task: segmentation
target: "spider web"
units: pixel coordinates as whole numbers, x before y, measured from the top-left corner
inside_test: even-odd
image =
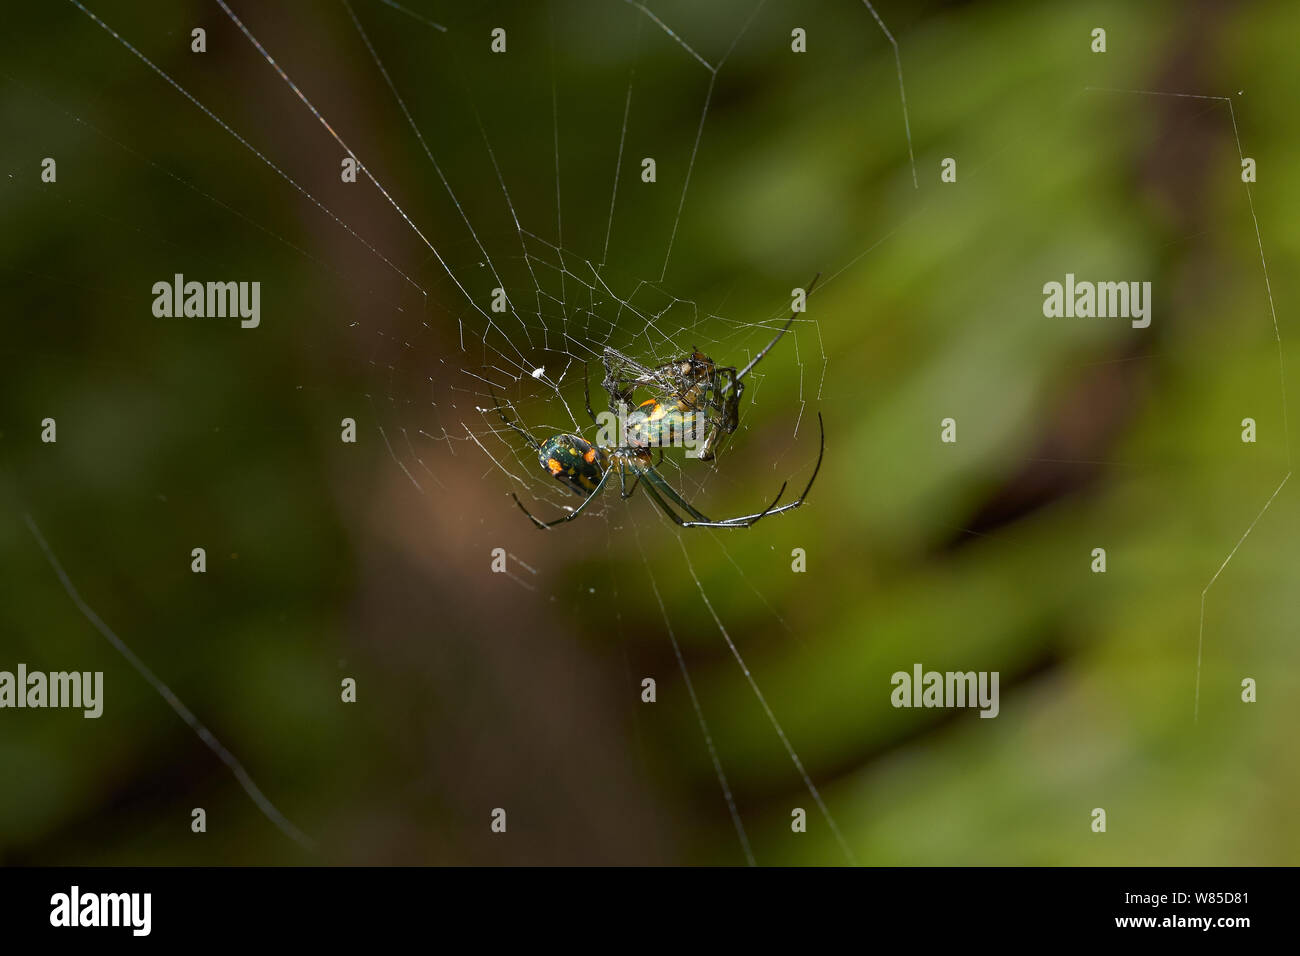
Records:
[[[343,189],[275,154],[242,111],[192,77],[162,67],[114,9],[68,0],[72,6],[214,125],[214,135],[276,188],[291,191],[351,250],[342,269],[131,145],[129,136],[68,112],[67,118],[322,271],[352,300],[340,313],[352,352],[368,368],[368,423],[391,462],[433,508],[445,508],[465,468],[499,491],[497,512],[513,523],[506,578],[527,591],[547,590],[547,554],[570,525],[541,541],[506,496],[516,490],[535,510],[561,514],[574,500],[538,468],[535,452],[501,421],[497,404],[532,435],[591,431],[583,384],[590,373],[591,405],[601,411],[610,399],[599,386],[604,349],[614,348],[653,369],[698,348],[720,364],[743,367],[787,324],[792,296],[824,271],[823,288],[872,249],[828,263],[825,251],[787,236],[737,255],[701,240],[745,198],[742,188],[725,189],[738,150],[762,146],[731,129],[714,142],[719,116],[734,123],[746,76],[770,63],[772,45],[788,45],[789,15],[760,0],[715,5],[705,17],[692,4],[554,2],[539,8],[460,12],[447,23],[407,4],[346,0],[320,18],[329,30],[345,29],[377,81],[358,109],[285,43],[284,27],[312,25],[214,0],[223,18],[206,24],[273,115],[355,164],[357,184]],[[640,496],[625,504],[612,495],[587,513],[581,535],[601,534],[611,555],[630,548],[638,555],[743,856],[752,865],[755,851],[705,715],[709,704],[693,682],[680,635],[707,622],[734,661],[845,860],[856,858],[747,661],[714,591],[740,586],[786,638],[802,641],[772,601],[750,581],[724,532],[666,545],[678,532]],[[817,452],[805,420],[820,402],[830,366],[813,299],[748,379],[737,432],[714,464],[668,456],[658,467],[684,497],[716,518],[762,509],[781,481],[802,488]],[[665,596],[685,586],[696,589],[701,610],[686,621],[675,617]],[[603,578],[617,610],[627,596],[613,574]],[[504,27],[506,52],[490,51],[489,28]],[[733,574],[725,585],[710,570],[720,552]],[[799,111],[799,102],[776,103],[774,118]],[[673,568],[661,565],[666,546],[681,553]]]
[[[821,272],[817,294],[747,381],[738,430],[713,464],[669,452],[659,470],[686,499],[716,519],[763,508],[783,481],[801,489],[816,457],[815,415],[827,413],[827,465],[808,502],[835,515],[850,507],[863,461],[836,462],[837,447],[869,389],[823,345],[824,292],[868,270],[881,245],[921,220],[931,249],[951,220],[922,216],[898,40],[871,4],[834,5],[834,17],[776,1],[567,3],[446,10],[433,3],[356,0],[284,11],[214,0],[205,23],[224,78],[210,80],[204,61],[161,57],[189,27],[107,3],[69,1],[76,43],[108,43],[157,86],[158,109],[105,125],[84,76],[74,94],[19,84],[22,95],[132,174],[149,175],[184,213],[174,234],[146,236],[145,217],[63,185],[53,207],[142,243],[150,281],[210,216],[274,259],[267,276],[303,272],[322,288],[316,306],[270,321],[256,334],[294,334],[304,359],[338,350],[347,387],[336,387],[328,358],[281,376],[318,399],[321,419],[357,418],[366,459],[383,466],[379,478],[351,476],[342,492],[359,526],[386,520],[393,539],[445,539],[427,578],[443,603],[379,599],[400,630],[440,629],[407,660],[379,642],[375,654],[408,667],[457,673],[457,652],[472,644],[530,652],[529,665],[543,667],[548,651],[511,642],[529,628],[556,642],[585,640],[623,658],[625,683],[611,689],[566,673],[546,675],[581,697],[616,694],[638,738],[683,731],[678,770],[705,779],[710,793],[682,798],[713,827],[735,832],[710,858],[758,863],[788,855],[786,804],[805,807],[824,841],[816,860],[853,861],[869,814],[809,728],[834,705],[800,706],[798,683],[782,667],[816,658],[796,585],[776,593],[768,570],[801,545],[802,509],[743,531],[680,531],[640,492],[625,503],[609,490],[577,521],[541,534],[514,507],[512,492],[544,520],[564,515],[578,500],[540,470],[535,451],[499,418],[498,406],[535,438],[570,432],[592,436],[582,385],[589,374],[593,409],[606,408],[601,357],[611,347],[652,368],[699,349],[721,364],[744,367],[786,322],[793,290]],[[1275,522],[1291,472],[1283,346],[1252,187],[1241,210],[1213,231],[1225,248],[1258,254],[1276,359],[1285,466],[1223,515],[1204,577],[1188,711],[1200,714],[1203,668],[1222,699],[1228,583]],[[1095,326],[1046,326],[1017,298],[1005,314],[1026,317],[1050,356],[1003,388],[970,388],[952,369],[1000,372],[1005,356],[982,348],[951,298],[932,338],[961,345],[908,403],[937,411],[996,394],[970,418],[985,424],[969,474],[1021,461],[1000,433],[1061,359],[1114,335]],[[159,679],[160,694],[233,771],[255,804],[288,837],[330,841],[282,802],[266,757],[252,760],[195,706],[182,704],[154,647],[123,654]],[[131,628],[112,620],[60,541],[31,528],[76,605],[114,644],[137,646]],[[796,22],[829,51],[817,67],[834,80],[871,77],[878,85],[812,102],[788,33]],[[1093,101],[1176,98],[1178,124],[1222,112],[1244,160],[1232,98],[1146,90],[1088,90]],[[834,210],[800,175],[831,179],[847,138],[857,207],[878,210],[878,221],[836,224]],[[190,169],[156,141],[182,112],[200,117],[212,138],[190,145],[203,160]],[[1181,462],[1133,451],[1131,461],[1055,460],[1061,467],[1165,466],[1143,489],[1163,493]],[[1020,138],[994,135],[961,180],[1011,168]],[[1021,548],[1034,529],[987,530],[955,517],[948,530]],[[141,275],[120,288],[102,276],[95,290],[106,304],[135,308]],[[929,480],[924,455],[913,455],[911,471],[880,480],[883,495]],[[270,220],[257,205],[289,198],[307,226],[300,231]],[[515,791],[549,788],[548,768],[525,768],[509,781]],[[636,703],[644,674],[661,682],[655,709]],[[474,592],[449,566],[464,563],[491,583]],[[349,64],[340,71],[312,56],[316,38]],[[742,710],[765,732],[757,743],[738,731]],[[1250,401],[1268,410],[1274,383],[1261,379]],[[808,138],[794,154],[776,133],[794,127]],[[551,699],[546,702],[574,734],[582,721]],[[1155,355],[1127,354],[1098,363],[1154,364]],[[358,182],[339,184],[338,163],[355,161]],[[596,785],[615,775],[597,764],[579,773]],[[476,627],[475,604],[508,611]],[[499,548],[507,560],[500,576],[488,571],[488,553]],[[504,28],[507,51],[492,53],[490,30]],[[771,168],[792,199],[772,197]],[[643,181],[643,159],[655,159],[656,180]],[[478,766],[473,752],[459,764],[471,778]],[[950,483],[933,500],[961,499]],[[652,747],[637,754],[653,776]],[[1134,243],[1130,262],[1152,265]]]
[[[470,439],[520,489],[555,508],[572,507],[567,491],[539,472],[534,451],[501,425],[497,405],[538,439],[559,432],[589,433],[594,426],[586,410],[588,393],[593,410],[603,411],[610,398],[600,388],[604,350],[611,347],[654,369],[698,348],[724,364],[744,365],[784,324],[797,273],[790,271],[784,282],[768,280],[758,319],[724,313],[725,292],[713,307],[674,291],[671,268],[719,75],[763,4],[751,5],[723,55],[711,63],[645,5],[629,3],[616,24],[624,40],[615,75],[627,74],[626,89],[596,105],[589,100],[590,82],[564,97],[554,77],[548,93],[540,83],[535,112],[550,115],[550,130],[541,123],[531,144],[522,147],[492,125],[493,109],[479,106],[473,91],[487,84],[467,79],[464,102],[472,109],[483,152],[500,191],[496,209],[476,212],[478,222],[496,212],[505,247],[494,255],[479,238],[468,215],[464,222],[482,259],[473,266],[491,278],[493,293],[504,296],[506,311],[494,315],[477,304],[457,317],[459,345],[469,360],[451,389],[468,393],[485,418],[445,425],[440,437],[448,441]],[[799,317],[772,364],[783,363],[798,376],[799,400],[788,426],[796,437],[807,403],[805,389],[820,391],[827,363],[815,318]],[[651,116],[643,131],[636,124],[641,113],[657,111],[641,102],[666,95],[637,71],[638,58],[660,59],[686,75],[678,95],[691,105],[666,118]],[[554,208],[520,213],[517,184],[536,178],[553,155]],[[564,203],[574,179],[585,193],[601,194],[586,183],[602,177],[573,174],[573,165],[605,173],[609,202]],[[706,491],[704,469],[691,473],[674,457],[665,465],[693,497]],[[523,64],[522,72],[554,72],[556,28],[551,14],[544,63]],[[642,164],[630,153],[631,142],[653,144],[654,181],[645,183]],[[573,44],[595,43],[580,30],[589,24],[585,11],[560,32]],[[765,367],[756,370],[748,402],[759,401]],[[504,156],[523,157],[527,172],[505,169]],[[582,143],[579,161],[567,161],[564,145]],[[579,123],[564,122],[573,103],[583,104]],[[817,358],[811,383],[803,354],[811,349]],[[645,197],[631,194],[637,189],[655,196],[648,209]],[[585,219],[573,215],[573,205],[588,213]],[[591,117],[603,104],[604,116]]]
[[[778,305],[759,321],[747,320],[671,291],[673,259],[720,74],[764,5],[739,6],[730,41],[720,55],[710,60],[645,4],[628,2],[612,30],[623,33],[622,55],[611,57],[627,81],[621,95],[593,102],[591,81],[565,97],[555,73],[557,32],[571,43],[611,45],[608,25],[599,39],[581,36],[591,9],[557,29],[555,7],[548,8],[546,62],[522,66],[523,71],[552,76],[549,91],[539,82],[533,112],[551,120],[549,132],[539,123],[530,146],[520,147],[492,121],[496,111],[475,92],[489,86],[465,67],[464,98],[499,192],[494,232],[506,248],[494,253],[478,232],[491,210],[468,215],[426,143],[398,88],[354,13],[353,18],[386,83],[463,220],[480,260],[472,266],[493,282],[492,294],[505,300],[505,310],[493,314],[475,303],[457,317],[459,347],[481,363],[462,365],[450,391],[468,393],[482,418],[456,421],[474,447],[493,463],[485,481],[499,475],[559,515],[572,508],[572,498],[539,470],[535,449],[500,420],[503,413],[536,439],[563,432],[590,433],[589,409],[602,410],[609,399],[599,388],[604,350],[611,347],[653,369],[698,348],[725,364],[745,365],[785,322],[789,306]],[[585,514],[602,519],[611,540],[630,528],[746,862],[757,862],[638,526],[645,516],[629,516],[611,493],[612,504]],[[846,858],[854,861],[852,851],[716,610],[683,542],[682,559],[702,601]],[[787,426],[796,437],[808,399],[800,332],[811,333],[818,358],[816,393],[819,397],[828,363],[814,318],[797,320],[783,345],[788,354],[780,356],[798,377],[798,405]],[[576,179],[582,192],[600,194],[586,183],[600,179],[567,172],[565,145],[582,142],[583,161],[605,162],[609,209],[587,200],[584,219],[565,204],[566,186]],[[642,103],[665,95],[637,69],[643,59],[660,59],[685,76],[679,96],[699,106],[662,119]],[[675,457],[666,461],[671,483],[699,505],[717,471],[686,467]],[[553,156],[554,209],[534,199],[532,211],[522,211],[517,184],[539,174],[546,156]],[[794,294],[792,273],[768,295],[772,303]],[[760,393],[765,368],[755,373],[747,399],[752,407]],[[637,164],[633,143],[649,142],[654,155]],[[630,192],[639,188],[658,197],[648,211]],[[528,173],[511,172],[502,157],[524,157]],[[445,423],[438,438],[450,444],[464,439]],[[583,106],[579,125],[563,122],[575,102]],[[652,115],[644,131],[637,124],[646,112]],[[418,488],[420,482],[405,464],[403,470]],[[653,273],[659,246],[663,263]],[[447,268],[458,289],[465,285]],[[636,225],[628,229],[629,205]],[[615,605],[622,604],[614,582]]]

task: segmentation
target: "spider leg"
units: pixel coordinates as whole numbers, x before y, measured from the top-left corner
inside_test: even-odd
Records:
[[[498,414],[504,423],[520,434],[533,449],[540,451],[541,446],[526,430],[516,423],[510,420],[501,409],[500,401],[489,383],[489,391],[492,396],[494,403],[494,409]]]
[[[645,488],[647,493],[651,498],[666,515],[679,526],[686,527],[686,522],[672,510],[665,500],[660,495],[655,489],[652,483],[647,481]]]
[[[797,506],[800,502],[790,503],[777,509],[777,503],[784,494],[788,483],[783,483],[777,494],[767,508],[760,512],[719,521],[699,522],[685,522],[684,527],[748,528],[767,515],[781,512]]]
[[[624,499],[630,498],[635,491],[641,479],[641,472],[637,471],[633,468],[635,476],[630,486],[626,485],[622,470],[620,470],[620,479],[621,497]],[[657,468],[664,461],[664,452],[661,446],[658,460],[653,467]]]
[[[768,344],[735,377],[736,381],[743,379],[776,344],[789,328],[799,313],[792,312],[791,316]],[[818,273],[810,283],[805,291],[806,296],[811,293],[822,273]]]
[[[634,478],[630,486],[627,484],[624,471],[620,467],[620,497],[625,500],[631,497],[635,491],[640,479],[639,474]]]
[[[584,390],[585,408],[593,423],[599,425],[596,415],[593,410],[591,404],[589,385],[589,366],[587,362],[584,362]]]
[[[719,376],[727,379],[720,392],[717,411],[722,417],[727,434],[734,431],[738,424],[739,412],[739,402],[745,387],[744,383],[738,377],[735,369],[728,367],[719,370]],[[726,387],[729,382],[730,388]]]
[[[767,515],[780,514],[798,507],[803,503],[817,477],[824,455],[824,424],[820,411],[818,414],[819,422],[820,440],[819,455],[812,474],[802,493],[796,500],[777,507],[776,505],[787,486],[783,484],[781,491],[768,509],[759,513],[726,520],[707,526],[748,527]],[[685,526],[697,526],[689,523]]]
[[[739,403],[745,387],[744,383],[737,379],[736,369],[729,367],[720,367],[715,369],[713,381],[703,400],[696,405],[704,411],[704,419],[708,427],[696,458],[701,461],[714,461],[721,443],[737,429],[739,420]]]
[[[819,410],[818,414],[820,439],[819,446],[819,454],[812,474],[805,488],[797,500],[799,504],[805,499],[816,479],[823,460],[825,444],[824,424],[821,412]]]
[[[648,467],[640,470],[640,474],[645,478],[648,491],[655,489],[662,493],[693,518],[702,523],[713,523],[711,519],[696,509],[677,492],[669,484],[654,468]]]
[[[562,517],[548,522],[543,522],[530,513],[514,493],[511,494],[520,509],[537,527],[544,530],[575,519],[586,509],[588,505],[598,497],[612,473],[613,467],[605,471],[597,485],[582,503],[570,512]]]
[[[665,514],[680,527],[687,528],[702,527],[733,528],[748,527],[750,524],[739,524],[723,522],[701,521],[686,521],[676,514],[656,489],[651,481],[647,481],[646,491]]]
[[[649,470],[643,472],[647,480],[646,490],[675,523],[685,528],[703,527],[720,528],[749,528],[766,516],[783,513],[798,507],[803,503],[817,476],[824,456],[824,424],[819,411],[820,446],[818,458],[809,481],[799,498],[781,506],[777,506],[786,489],[788,483],[784,483],[776,496],[765,510],[752,514],[716,521],[707,518],[692,507],[674,491],[661,476]],[[658,491],[662,491],[698,520],[688,521],[682,519],[668,508]]]
[[[741,519],[731,519],[716,522],[708,519],[690,505],[657,474],[646,471],[646,492],[667,516],[682,528],[704,527],[723,528],[735,528],[748,527],[770,511],[785,490],[784,484],[777,497],[766,511]],[[675,502],[690,514],[701,520],[687,521],[676,514],[661,495],[660,491],[664,492]]]

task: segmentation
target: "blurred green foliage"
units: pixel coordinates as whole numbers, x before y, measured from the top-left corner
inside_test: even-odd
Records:
[[[667,472],[710,515],[751,509],[788,477],[799,487],[815,454],[812,414],[826,417],[826,463],[806,507],[745,532],[677,532],[640,496],[542,536],[517,514],[509,490],[548,491],[508,433],[496,438],[476,370],[509,348],[540,364],[559,359],[517,331],[490,335],[421,239],[372,185],[339,182],[339,147],[215,5],[89,2],[88,6],[296,183],[298,190],[71,4],[16,7],[2,42],[3,302],[0,666],[105,671],[105,717],[50,711],[0,712],[0,854],[10,863],[369,863],[744,862],[668,634],[678,641],[759,863],[842,863],[843,858],[730,649],[733,640],[861,862],[898,864],[1287,864],[1298,858],[1294,600],[1296,489],[1288,482],[1219,576],[1214,575],[1292,466],[1279,371],[1296,367],[1297,185],[1284,174],[1295,140],[1294,4],[875,4],[899,42],[918,185],[914,187],[893,51],[865,8],[850,2],[722,2],[649,5],[718,72],[712,74],[630,4],[408,4],[447,34],[376,1],[350,4],[429,149],[427,155],[342,4],[247,5],[239,14],[460,276],[471,296],[487,301],[487,250],[513,290],[533,287],[510,210],[575,277],[590,260],[625,298],[643,279],[696,306],[693,333],[751,355],[795,285],[824,273],[808,317],[755,374],[738,432],[715,469],[686,463]],[[270,798],[321,845],[306,855],[272,829],[220,763],[77,612],[22,523],[36,520],[86,600],[242,761]],[[154,320],[148,288],[174,275],[263,281],[262,327]],[[1001,715],[890,707],[891,673],[924,667],[1001,672]],[[1043,318],[1041,289],[1065,276],[1154,283],[1153,323]],[[563,412],[539,388],[515,396],[530,427],[560,424]],[[592,305],[569,278],[543,268],[539,283],[569,310]],[[1241,181],[1237,138],[1260,172],[1249,200]],[[1231,101],[1107,92],[1098,89],[1197,92]],[[509,550],[513,577],[488,572],[493,547]],[[361,423],[356,448],[337,441],[343,416]],[[509,835],[489,834],[490,809],[509,809]],[[490,27],[508,29],[509,54],[488,52]],[[657,157],[659,183],[639,183],[640,157]],[[791,27],[808,30],[809,53],[789,53]],[[58,158],[58,184],[39,182],[42,157]],[[209,833],[188,832],[193,806],[207,808]],[[58,444],[39,443],[39,421],[58,419]],[[342,677],[358,679],[358,703],[338,702]],[[791,808],[808,809],[809,833],[790,833]],[[658,703],[640,703],[641,677],[658,679]],[[193,26],[208,30],[208,54],[188,51]],[[194,546],[208,549],[208,574],[189,573]],[[1240,703],[1241,678],[1258,680],[1259,703]],[[1108,30],[1108,53],[1088,51],[1093,27]],[[1089,832],[1092,808],[1108,810],[1106,835]],[[937,440],[946,416],[958,419],[958,443]],[[939,183],[943,158],[957,158],[958,182]],[[1258,421],[1258,443],[1239,441],[1244,417]],[[1107,549],[1107,573],[1089,572],[1094,547]],[[795,547],[807,551],[808,573],[790,571]]]

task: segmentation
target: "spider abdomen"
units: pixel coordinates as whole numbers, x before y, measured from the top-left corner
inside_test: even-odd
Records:
[[[539,464],[550,475],[567,486],[576,494],[587,498],[596,488],[606,468],[605,458],[601,450],[580,436],[572,434],[558,434],[549,439],[540,446],[538,453]]]

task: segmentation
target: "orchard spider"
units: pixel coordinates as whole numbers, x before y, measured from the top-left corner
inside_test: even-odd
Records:
[[[532,515],[512,492],[516,504],[538,528],[546,529],[577,518],[599,495],[611,477],[617,473],[621,498],[629,499],[643,479],[646,493],[671,520],[682,527],[748,528],[766,516],[790,511],[803,503],[817,476],[824,452],[824,429],[820,412],[818,416],[821,435],[818,459],[808,483],[797,500],[777,507],[789,482],[783,483],[776,497],[763,511],[715,522],[688,503],[659,473],[656,466],[664,460],[661,448],[659,462],[653,462],[650,448],[630,444],[597,446],[576,434],[560,433],[540,444],[525,428],[508,418],[490,385],[494,409],[506,425],[519,434],[538,455],[539,464],[551,476],[585,500],[562,518],[544,522]],[[586,410],[596,424],[600,425],[590,406],[590,392],[586,389]],[[687,521],[670,507],[669,500],[693,519]],[[630,485],[626,479],[629,473],[633,476]]]

